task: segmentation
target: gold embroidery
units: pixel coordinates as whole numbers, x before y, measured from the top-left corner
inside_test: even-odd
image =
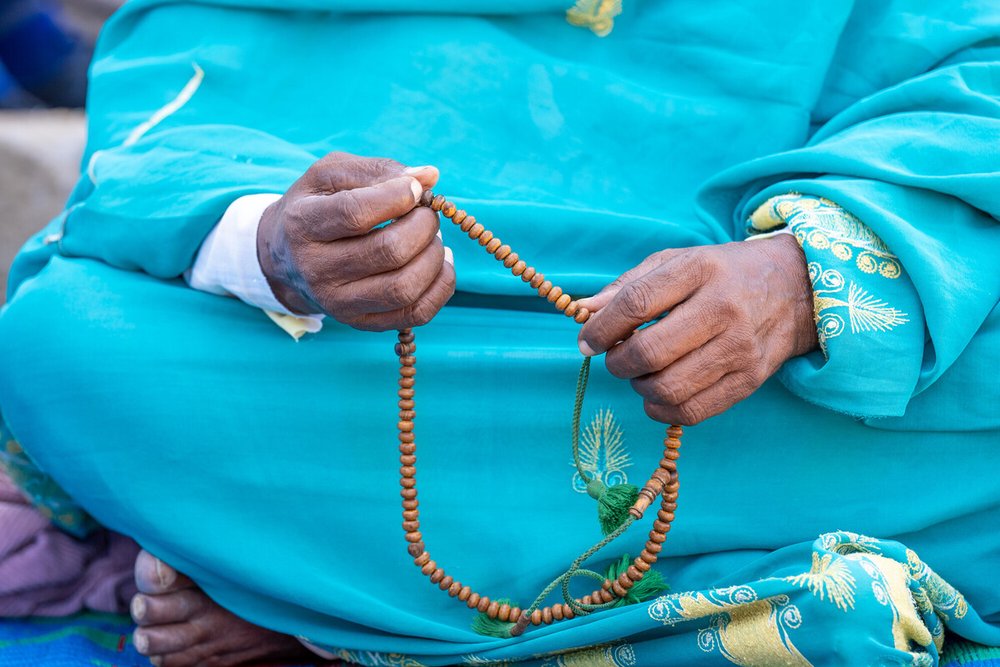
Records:
[[[591,647],[553,654],[554,660],[550,660],[543,663],[542,667],[633,667],[636,663],[636,656],[633,646],[625,641],[620,643],[599,645]]]
[[[828,599],[839,608],[845,612],[854,608],[855,600],[856,580],[843,560],[833,561],[833,554],[826,554],[821,557],[815,550],[812,555],[812,566],[809,572],[784,579],[800,587],[807,587],[812,594],[821,600]]]
[[[615,17],[621,14],[622,10],[621,0],[577,0],[574,6],[567,11],[566,18],[569,23],[575,26],[588,28],[599,37],[607,36],[613,29]]]
[[[381,653],[370,651],[359,651],[339,650],[334,652],[339,658],[345,662],[366,667],[425,667],[422,663],[414,659],[404,655],[396,653]]]
[[[817,325],[820,345],[825,354],[828,340],[840,335],[846,326],[841,313],[846,310],[852,333],[869,332],[887,332],[909,321],[907,313],[893,307],[885,301],[872,295],[852,281],[848,285],[841,273],[833,269],[825,269],[817,262],[809,262],[808,267],[809,276],[813,286],[814,302],[814,314]],[[843,294],[846,288],[847,294]]]
[[[595,478],[610,486],[625,483],[629,480],[625,468],[632,466],[631,456],[625,445],[623,429],[611,409],[604,408],[597,411],[589,423],[582,429],[580,447],[580,458],[583,468]],[[580,493],[586,493],[586,484],[577,471],[572,476],[573,489]]]
[[[703,652],[718,652],[730,662],[746,667],[760,667],[777,664],[807,667],[811,664],[793,644],[789,631],[801,626],[801,616],[799,610],[785,594],[759,600],[755,591],[749,585],[710,590],[706,593],[686,593],[663,596],[651,603],[648,612],[651,618],[667,625],[673,625],[688,620],[709,617],[709,625],[698,632],[697,643]]]

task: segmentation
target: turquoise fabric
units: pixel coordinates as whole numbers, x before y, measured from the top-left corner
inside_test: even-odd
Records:
[[[1000,461],[995,377],[1000,331],[995,153],[1000,67],[988,44],[1000,36],[1000,17],[989,1],[908,10],[906,3],[629,1],[606,39],[564,23],[562,3],[404,2],[178,2],[135,0],[106,27],[92,72],[90,137],[82,176],[63,214],[24,248],[12,270],[10,299],[0,319],[0,411],[30,456],[101,523],[126,533],[191,576],[221,603],[258,624],[301,636],[372,665],[532,659],[541,664],[769,664],[936,664],[942,626],[981,644],[1000,645],[1000,494],[993,473]],[[749,399],[685,435],[680,508],[660,566],[674,593],[654,601],[532,630],[513,642],[474,635],[470,611],[427,583],[407,557],[398,521],[393,335],[357,332],[334,323],[296,344],[259,312],[238,302],[192,291],[180,279],[205,235],[234,197],[255,192],[281,192],[318,157],[334,148],[440,167],[440,187],[570,293],[591,293],[656,249],[740,240],[748,216],[769,197],[792,191],[827,196],[864,221],[895,252],[919,299],[905,334],[880,339],[895,370],[883,379],[878,364],[827,359],[819,352],[793,361]],[[493,596],[525,603],[599,537],[592,501],[574,485],[566,432],[578,362],[575,323],[550,311],[452,228],[444,230],[456,258],[460,293],[418,337],[422,531],[431,554],[454,576]],[[595,474],[641,484],[658,457],[663,427],[648,420],[629,387],[595,368],[584,417]],[[594,569],[641,548],[645,536],[638,528],[597,558]]]

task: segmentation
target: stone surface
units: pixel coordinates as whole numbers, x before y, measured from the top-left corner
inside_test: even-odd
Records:
[[[26,239],[60,212],[78,177],[81,157],[85,141],[85,120],[82,111],[56,109],[52,110],[14,111],[0,112],[0,304],[4,301],[9,264]]]

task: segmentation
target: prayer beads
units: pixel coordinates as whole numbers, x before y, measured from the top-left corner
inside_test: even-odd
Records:
[[[416,445],[414,436],[416,353],[415,335],[411,329],[399,330],[394,352],[399,358],[399,422],[400,480],[403,511],[403,526],[408,552],[421,572],[442,590],[492,619],[511,623],[510,636],[520,636],[529,625],[540,625],[573,618],[577,615],[571,604],[559,603],[530,611],[481,594],[449,575],[431,557],[425,546],[420,528],[416,481]],[[681,444],[682,427],[673,425],[668,428],[664,444],[663,457],[627,513],[637,521],[658,497],[662,496],[658,513],[643,550],[630,566],[615,579],[605,579],[601,587],[588,594],[573,600],[580,606],[605,604],[626,596],[656,562],[674,518],[679,486],[676,462]],[[444,215],[523,281],[527,283],[561,312],[583,325],[590,316],[590,311],[520,258],[518,254],[470,215],[440,195],[425,191],[419,203]]]

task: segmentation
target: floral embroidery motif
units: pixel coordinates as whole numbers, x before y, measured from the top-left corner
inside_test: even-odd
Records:
[[[820,344],[825,352],[828,340],[840,335],[846,329],[843,313],[846,310],[851,332],[855,334],[862,332],[886,332],[909,321],[907,314],[893,307],[883,300],[876,297],[852,281],[848,283],[840,272],[834,269],[825,269],[817,262],[809,262],[808,270],[813,289],[815,319],[817,323]]]
[[[553,660],[546,660],[541,667],[633,667],[636,663],[636,655],[633,646],[625,641],[620,643],[599,645],[591,647],[555,654]]]
[[[697,633],[697,645],[705,653],[718,652],[729,661],[738,665],[754,665],[777,664],[808,667],[810,663],[793,644],[789,632],[801,626],[801,613],[786,594],[759,599],[755,590],[749,586],[738,586],[695,593],[687,593],[664,596],[654,601],[649,608],[650,617],[667,625],[708,617],[709,623]]]
[[[625,443],[623,429],[611,409],[604,408],[597,411],[589,423],[582,429],[580,445],[580,458],[583,468],[595,478],[610,486],[626,483],[628,479],[625,469],[633,464]],[[572,487],[579,493],[586,493],[586,484],[577,472],[573,472]]]
[[[596,35],[600,37],[607,36],[613,29],[615,17],[621,14],[622,10],[621,0],[577,0],[574,6],[567,11],[566,18],[569,23],[575,26],[588,28]]]
[[[821,600],[827,599],[840,609],[846,612],[854,608],[855,600],[856,580],[843,560],[833,561],[833,554],[828,554],[821,556],[814,551],[812,555],[812,566],[809,572],[786,578],[789,582],[799,586],[808,588],[810,592]]]

